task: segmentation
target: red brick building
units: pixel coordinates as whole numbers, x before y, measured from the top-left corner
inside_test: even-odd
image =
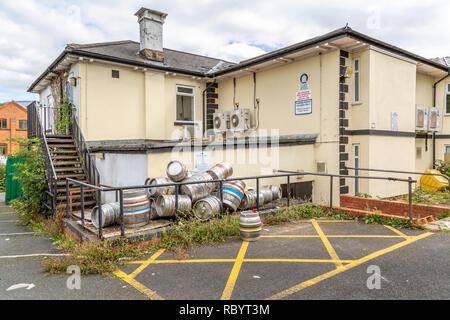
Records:
[[[20,137],[25,138],[27,137],[27,110],[16,102],[12,101],[0,107],[0,156],[5,156],[11,153],[18,148],[20,148],[18,144],[8,140],[9,139]]]

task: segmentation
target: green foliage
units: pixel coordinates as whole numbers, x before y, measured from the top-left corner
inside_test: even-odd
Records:
[[[441,160],[437,160],[434,162],[436,170],[440,171],[441,174],[446,174],[444,175],[450,176],[450,162],[445,161]]]
[[[6,165],[2,164],[0,164],[0,192],[5,192],[6,182]]]
[[[45,177],[44,162],[39,139],[35,138],[31,139],[16,138],[15,141],[19,143],[20,147],[11,156],[23,159],[24,161],[15,164],[16,168],[13,178],[18,180],[22,187],[22,199],[19,201],[14,201],[12,204],[14,208],[20,214],[30,214],[32,217],[35,213],[44,212],[43,202],[45,198],[45,193],[47,186]]]
[[[450,217],[450,215],[449,211],[445,211],[441,213],[438,217],[439,221],[441,219],[444,219]]]
[[[443,191],[425,191],[420,188],[421,187],[416,187],[414,191],[412,193],[412,202],[415,204],[425,204],[429,205],[436,204],[446,204],[449,199],[450,198],[448,189],[442,192]],[[404,196],[403,201],[408,202],[409,200],[409,196]]]
[[[301,205],[285,208],[269,213],[265,218],[265,225],[275,225],[298,221],[299,220],[315,218],[322,218],[339,219],[348,220],[353,218],[342,212],[331,211],[320,206],[315,205],[311,203],[306,203]]]
[[[371,195],[366,193],[362,193],[359,192],[355,194],[357,195],[355,196],[367,198],[372,198],[372,197]]]
[[[69,110],[71,107],[70,101],[66,95],[64,95],[62,101],[59,106],[59,116],[57,121],[56,122],[56,129],[58,134],[63,134],[65,135],[70,133],[69,131],[70,125],[72,121]]]
[[[407,220],[395,218],[388,219],[381,217],[379,213],[375,213],[370,215],[366,215],[364,218],[364,222],[367,224],[376,224],[389,225],[395,227],[402,227],[407,228],[411,227],[411,223]]]

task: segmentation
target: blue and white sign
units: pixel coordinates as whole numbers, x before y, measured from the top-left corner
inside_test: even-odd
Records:
[[[299,100],[295,101],[295,115],[299,115],[310,114],[312,113],[312,99],[308,99],[304,100]]]

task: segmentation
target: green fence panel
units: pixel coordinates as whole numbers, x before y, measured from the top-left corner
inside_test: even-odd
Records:
[[[25,160],[21,158],[9,157],[8,156],[6,167],[6,182],[5,199],[5,203],[9,205],[9,202],[13,200],[21,197],[22,193],[22,188],[18,180],[13,179],[13,175],[16,170],[15,164],[19,162],[23,162]]]

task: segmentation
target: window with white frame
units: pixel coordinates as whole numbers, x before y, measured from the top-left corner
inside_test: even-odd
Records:
[[[194,121],[194,112],[195,104],[194,106],[195,97],[194,88],[192,87],[177,85],[176,88],[176,121],[187,121],[191,122]]]
[[[359,58],[355,58],[353,61],[353,68],[354,72],[353,81],[353,102],[355,103],[359,103],[360,101],[360,60]]]
[[[445,98],[445,112],[446,114],[450,114],[450,82],[448,82],[446,83]]]
[[[446,153],[450,153],[450,145],[445,145],[445,149],[444,152]]]

